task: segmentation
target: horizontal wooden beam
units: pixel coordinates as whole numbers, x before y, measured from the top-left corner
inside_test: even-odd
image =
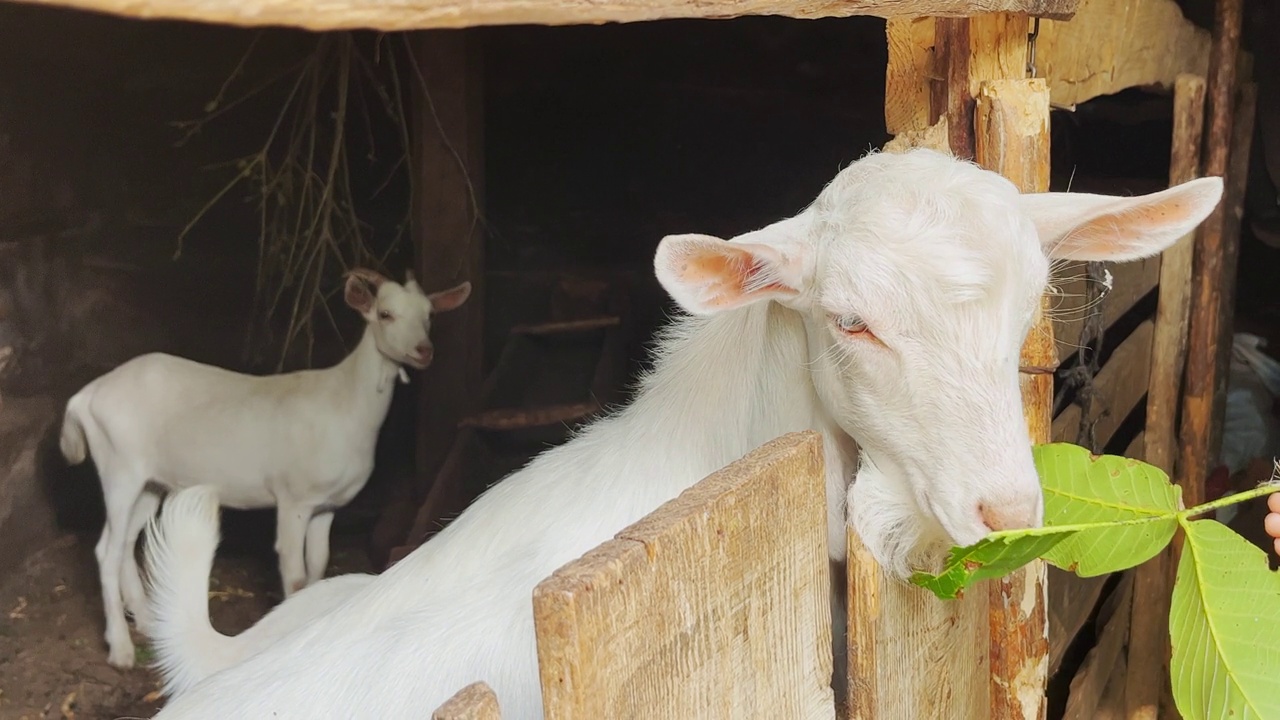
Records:
[[[1076,14],[1069,22],[1043,22],[1037,41],[1036,61],[1037,74],[1049,79],[1052,103],[1059,107],[1067,107],[1129,88],[1155,86],[1171,91],[1179,73],[1207,73],[1211,42],[1210,33],[1185,18],[1176,0],[1132,0],[1125,2],[1110,0],[1082,0]]]
[[[692,3],[685,0],[338,0],[332,3],[309,0],[17,0],[25,3],[74,8],[143,19],[181,20],[242,26],[290,26],[316,31],[365,29],[398,31],[523,24],[552,25],[596,24],[682,18],[725,19],[743,16],[770,15],[806,19],[863,15],[883,17],[941,16],[957,17],[996,12],[1017,13],[1057,19],[1071,18],[1081,0],[698,0]]]

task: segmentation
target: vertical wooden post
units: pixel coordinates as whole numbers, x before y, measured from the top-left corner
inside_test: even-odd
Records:
[[[1220,391],[1218,354],[1230,351],[1221,345],[1222,305],[1224,301],[1224,284],[1235,282],[1226,273],[1226,262],[1236,256],[1223,230],[1227,215],[1224,202],[1202,224],[1194,254],[1188,345],[1186,387],[1180,435],[1184,503],[1189,506],[1203,502],[1207,473],[1219,450],[1221,418],[1215,416],[1216,396]],[[1208,127],[1204,175],[1225,177],[1229,158],[1235,100],[1236,68],[1241,26],[1243,0],[1217,0],[1207,93]]]
[[[482,213],[484,195],[481,49],[477,35],[469,30],[433,30],[412,33],[410,41],[413,67],[407,78],[413,97],[411,130],[413,187],[412,233],[417,281],[427,293],[447,288],[465,279],[472,283],[472,295],[460,309],[433,318],[432,337],[437,349],[432,366],[419,376],[415,478],[410,487],[395,487],[375,530],[375,545],[387,545],[387,549],[403,544],[420,502],[453,443],[458,419],[473,410],[482,378],[484,282],[484,251]]]
[[[1145,460],[1182,482],[1186,480],[1175,472],[1178,400],[1185,363],[1195,233],[1190,233],[1162,254],[1145,424]],[[1130,720],[1157,720],[1161,691],[1168,674],[1168,620],[1171,571],[1170,554],[1166,550],[1135,570],[1128,653],[1137,661],[1127,663],[1128,671],[1125,681],[1125,716]],[[1204,78],[1186,73],[1176,78],[1169,183],[1172,187],[1199,176],[1205,90]]]
[[[415,241],[419,281],[429,293],[467,278],[473,285],[472,297],[458,310],[433,318],[433,336],[439,352],[421,387],[418,469],[427,476],[434,475],[448,451],[460,416],[471,410],[482,379],[484,271],[484,250],[482,220],[483,176],[482,72],[478,36],[466,30],[441,30],[415,33],[413,43],[418,71],[414,122],[416,143],[415,174]]]
[[[991,677],[991,718],[1043,719],[1047,711],[1045,692],[1048,676],[1048,631],[1045,563],[1036,560],[1024,569],[991,584],[989,617]],[[977,163],[1010,179],[1023,192],[1047,192],[1050,178],[1049,129],[1049,88],[1043,79],[990,81],[982,84],[976,102],[975,138]],[[1032,443],[1044,443],[1050,440],[1052,422],[1053,374],[1025,374],[1021,379],[1024,411]],[[1051,322],[1043,312],[1045,299],[1041,311],[1022,349],[1021,364],[1027,367],[1052,367],[1058,361]]]
[[[957,601],[941,602],[927,592],[885,576],[853,531],[849,531],[848,572],[848,704],[851,720],[941,717],[972,718],[1044,718],[1044,692],[1048,663],[1047,622],[1043,564],[1038,564],[985,591],[979,587]],[[1048,186],[1048,91],[1043,81],[1024,82],[1028,27],[1026,17],[994,14],[962,19],[891,20],[887,29],[890,51],[886,98],[886,125],[897,136],[885,149],[886,153],[918,146],[934,147],[964,158],[978,157],[987,166],[1007,174],[1024,189],[1045,190]],[[1052,376],[1041,375],[1023,383],[1029,421],[1034,440],[1048,439]],[[1050,326],[1039,322],[1023,353],[1036,364],[1052,365],[1055,353]],[[928,113],[918,107],[922,97],[931,100]],[[980,108],[978,132],[975,139],[975,108]],[[928,61],[927,42],[934,50],[932,66]],[[984,86],[984,81],[1016,79]]]

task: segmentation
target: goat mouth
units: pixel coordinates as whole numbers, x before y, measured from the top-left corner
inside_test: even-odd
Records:
[[[412,355],[405,356],[405,364],[417,370],[425,370],[430,364],[430,360],[426,360]]]

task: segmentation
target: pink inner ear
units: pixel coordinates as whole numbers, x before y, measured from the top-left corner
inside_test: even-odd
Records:
[[[355,277],[348,279],[344,292],[344,299],[348,305],[359,312],[364,313],[369,311],[373,307],[374,298],[363,281]]]
[[[1096,216],[1070,233],[1068,240],[1074,244],[1087,246],[1094,252],[1123,252],[1131,249],[1143,238],[1160,233],[1164,228],[1189,222],[1193,208],[1187,203],[1172,199],[1165,202],[1149,205],[1142,205]]]
[[[703,302],[712,307],[724,307],[736,305],[764,293],[795,294],[794,290],[771,277],[774,273],[768,263],[747,250],[727,244],[723,244],[715,249],[702,248],[694,249],[686,255],[679,271],[680,278],[686,283],[704,286]]]

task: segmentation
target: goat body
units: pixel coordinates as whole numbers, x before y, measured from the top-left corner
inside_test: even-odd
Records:
[[[359,345],[340,363],[328,368],[264,376],[247,375],[160,353],[138,356],[89,383],[68,401],[61,434],[61,450],[69,462],[79,463],[91,452],[101,478],[107,519],[96,552],[100,567],[110,664],[128,668],[135,660],[124,614],[126,604],[143,631],[149,631],[150,617],[134,554],[136,537],[160,504],[160,491],[199,485],[215,486],[220,504],[243,509],[276,507],[281,579],[286,597],[323,577],[329,554],[328,538],[334,510],[350,502],[365,484],[372,470],[376,440],[402,363],[425,368],[432,351],[427,336],[431,310],[456,308],[470,291],[468,287],[429,297],[411,279],[403,287],[367,270],[348,280],[347,303],[364,314],[368,324]],[[368,280],[378,289],[376,296],[362,284]]]
[[[661,283],[687,312],[659,342],[655,366],[631,406],[599,421],[487,491],[449,526],[332,611],[175,697],[158,717],[196,720],[232,717],[419,717],[471,682],[486,681],[498,696],[504,719],[531,720],[542,716],[531,595],[535,584],[720,468],[780,434],[809,428],[824,435],[830,556],[843,560],[846,490],[850,522],[881,565],[899,574],[925,550],[976,541],[991,531],[1040,525],[1042,500],[1022,412],[1018,379],[1018,351],[1038,311],[1051,259],[1130,260],[1160,252],[1205,218],[1221,197],[1221,179],[1209,178],[1138,199],[1055,193],[1024,196],[1000,176],[927,150],[899,155],[872,155],[842,170],[812,205],[797,215],[730,241],[699,235],[668,236],[658,247],[654,268]],[[849,489],[855,440],[862,459]]]

